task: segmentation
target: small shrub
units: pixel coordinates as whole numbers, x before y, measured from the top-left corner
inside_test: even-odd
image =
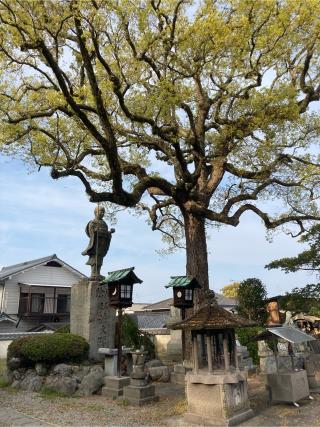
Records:
[[[240,344],[247,347],[250,357],[252,358],[255,365],[259,365],[258,346],[258,342],[256,341],[252,341],[252,338],[260,332],[264,330],[264,328],[257,326],[258,327],[242,328],[237,328],[236,330],[236,334]]]
[[[77,335],[65,333],[56,334],[48,334],[28,337],[27,339],[23,338],[14,341],[8,348],[8,353],[12,357],[20,357],[22,360],[24,365],[34,364],[38,362],[42,362],[49,365],[64,362],[80,362],[88,358],[89,346],[85,339]]]
[[[70,324],[66,324],[68,325],[65,325],[57,329],[54,333],[70,333]]]

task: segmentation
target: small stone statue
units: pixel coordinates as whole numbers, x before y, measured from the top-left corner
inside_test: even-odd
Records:
[[[146,375],[144,371],[144,365],[145,361],[146,353],[143,346],[141,346],[140,350],[135,350],[137,351],[132,352],[133,370],[131,376],[131,378],[136,379],[145,379]]]
[[[86,227],[86,233],[90,239],[88,246],[82,253],[83,256],[88,255],[89,258],[86,264],[91,266],[91,274],[90,279],[99,280],[100,278],[100,270],[103,263],[103,259],[108,252],[112,236],[115,231],[112,227],[109,232],[108,227],[106,223],[103,219],[106,210],[102,207],[98,206],[94,209],[95,218],[88,223]]]

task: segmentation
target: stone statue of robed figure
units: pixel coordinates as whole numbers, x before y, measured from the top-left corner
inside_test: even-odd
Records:
[[[88,246],[82,253],[83,256],[88,255],[89,258],[86,264],[91,266],[91,274],[90,279],[100,279],[100,273],[101,267],[103,263],[103,259],[108,252],[112,236],[115,231],[112,227],[109,232],[108,227],[106,223],[103,219],[105,212],[105,208],[97,206],[94,211],[95,218],[88,223],[85,230],[87,235],[90,239]]]

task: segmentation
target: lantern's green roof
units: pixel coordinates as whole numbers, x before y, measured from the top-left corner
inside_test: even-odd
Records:
[[[195,278],[191,276],[171,276],[171,279],[168,285],[164,286],[167,288],[172,287],[186,287],[191,286],[196,287],[200,287],[200,286]]]
[[[133,284],[134,283],[142,283],[142,280],[137,277],[133,271],[135,267],[130,267],[132,268],[123,269],[110,272],[108,272],[108,276],[102,281],[102,284],[108,284],[116,282],[125,281],[129,281]]]

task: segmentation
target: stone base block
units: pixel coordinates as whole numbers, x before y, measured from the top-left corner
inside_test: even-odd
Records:
[[[190,373],[186,374],[186,392],[188,404],[188,411],[186,415],[186,421],[200,425],[220,425],[224,426],[235,425],[253,416],[253,412],[250,408],[247,391],[247,376],[246,372],[239,371],[231,372],[212,374],[203,372],[198,374]]]
[[[267,382],[270,393],[270,397],[272,402],[284,402],[293,403],[308,397],[310,393],[308,383],[306,370],[302,370],[300,371],[293,371],[288,373],[268,374],[267,377]]]
[[[185,374],[181,373],[172,372],[170,376],[170,382],[173,384],[181,385],[185,385]]]
[[[139,406],[159,400],[159,397],[155,395],[155,386],[150,384],[149,385],[139,386],[130,385],[125,387],[123,391],[123,398],[127,400],[130,404]]]
[[[184,421],[187,423],[199,425],[204,426],[234,426],[239,424],[253,417],[254,414],[251,408],[245,411],[238,414],[234,414],[231,418],[220,419],[214,418],[210,418],[196,414],[187,412],[184,416]]]
[[[130,377],[115,377],[107,376],[109,377],[105,377],[104,382],[105,386],[102,389],[102,390],[101,394],[108,397],[113,398],[117,398],[123,395],[123,393],[124,387],[129,385],[130,383]]]
[[[174,372],[171,373],[170,378],[171,383],[181,385],[185,385],[185,376],[187,372],[191,371],[191,368],[186,367],[181,364],[178,364],[174,365]]]

